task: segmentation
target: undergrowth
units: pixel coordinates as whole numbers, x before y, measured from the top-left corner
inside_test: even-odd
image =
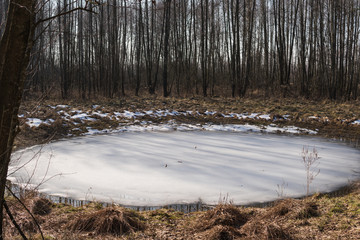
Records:
[[[273,206],[264,208],[244,207],[237,207],[231,204],[221,204],[210,210],[203,212],[182,213],[169,209],[139,212],[115,206],[99,208],[93,203],[79,207],[75,207],[65,204],[49,204],[47,200],[36,198],[32,196],[22,198],[28,208],[32,210],[41,226],[46,239],[141,239],[201,239],[205,240],[212,239],[342,239],[359,239],[360,233],[360,182],[354,182],[351,186],[330,194],[316,194],[303,199],[286,199],[277,201]],[[8,198],[7,201],[19,224],[30,239],[41,239],[39,233],[32,220],[13,198]],[[17,233],[9,219],[5,219],[6,233],[7,239],[19,239]],[[36,212],[35,207],[41,210],[51,208],[50,210]],[[43,207],[39,206],[43,203]]]

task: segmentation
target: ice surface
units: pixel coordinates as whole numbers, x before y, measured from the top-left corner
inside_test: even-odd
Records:
[[[288,185],[284,190],[285,196],[294,197],[304,195],[306,187],[306,175],[301,159],[301,152],[304,145],[315,146],[319,153],[320,173],[311,185],[311,191],[328,191],[345,184],[354,177],[354,170],[359,171],[360,150],[341,144],[327,141],[321,138],[300,136],[280,136],[271,134],[197,131],[146,132],[126,132],[114,134],[82,137],[51,143],[41,148],[36,146],[14,153],[9,173],[13,172],[20,166],[33,158],[28,165],[8,176],[10,180],[23,184],[33,175],[30,183],[34,186],[45,180],[39,189],[44,193],[79,199],[105,201],[137,206],[150,205],[154,206],[175,203],[192,203],[200,199],[209,204],[216,204],[221,196],[227,195],[236,204],[269,201],[277,198],[276,187],[284,182]],[[42,153],[39,157],[32,158],[40,149]]]

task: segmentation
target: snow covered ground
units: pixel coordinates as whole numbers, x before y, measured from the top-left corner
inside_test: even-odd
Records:
[[[318,168],[320,172],[311,185],[312,192],[317,191],[326,192],[345,184],[354,177],[354,170],[360,171],[360,150],[342,144],[331,142],[318,137],[300,136],[280,136],[272,134],[244,133],[247,128],[257,129],[249,125],[219,125],[205,125],[208,131],[189,131],[190,127],[200,130],[205,126],[178,124],[176,129],[185,131],[174,131],[174,126],[169,130],[168,125],[156,125],[155,129],[148,124],[144,126],[130,126],[115,134],[80,137],[56,142],[41,147],[36,146],[14,153],[8,177],[11,181],[24,185],[29,181],[33,187],[41,183],[39,190],[44,193],[78,199],[93,200],[140,206],[150,205],[154,206],[178,203],[189,203],[196,202],[200,199],[209,204],[217,204],[220,198],[226,196],[236,204],[270,201],[279,197],[277,192],[283,192],[284,196],[292,197],[303,196],[306,192],[306,175],[301,156],[303,146],[316,147],[320,157]],[[151,131],[145,129],[150,127]]]
[[[97,130],[87,126],[87,132],[83,135],[92,135],[108,133],[129,132],[145,132],[158,131],[162,132],[181,131],[212,131],[235,132],[248,132],[271,133],[281,133],[302,134],[300,133],[309,134],[317,134],[317,132],[309,129],[294,127],[296,126],[291,126],[279,127],[275,124],[271,124],[267,126],[260,126],[248,124],[227,124],[223,125],[219,124],[194,124],[178,123],[175,121],[171,120],[167,123],[159,124],[153,124],[152,122],[144,121],[140,122],[136,125],[131,124],[129,125],[119,125],[119,127],[115,129],[109,129]]]
[[[117,121],[121,121],[118,129],[111,128],[107,129],[102,129],[99,131],[92,129],[87,129],[86,135],[100,133],[116,132],[118,130],[123,131],[126,127],[123,122],[136,122],[138,118],[145,117],[156,119],[160,119],[166,117],[173,117],[177,116],[190,117],[195,117],[214,116],[220,118],[228,118],[242,120],[261,120],[275,124],[279,121],[289,121],[294,117],[289,115],[275,116],[265,113],[239,113],[229,112],[223,113],[215,111],[207,111],[203,112],[195,111],[180,111],[164,109],[151,110],[141,111],[143,110],[133,111],[124,110],[122,111],[109,111],[98,105],[93,105],[90,109],[84,110],[75,108],[69,105],[55,105],[57,106],[47,105],[48,108],[55,110],[56,114],[66,121],[67,123],[77,125],[81,123],[85,124],[91,122],[101,121],[103,119]],[[29,113],[24,114],[18,116],[24,119],[25,123],[31,127],[38,128],[41,124],[50,125],[54,122],[54,119],[40,119],[24,115],[32,115]],[[290,127],[289,131],[280,128],[274,129],[274,126],[270,127],[266,124],[261,127],[263,132],[275,132],[273,131],[296,133],[305,133],[314,134],[317,132],[304,129],[296,130],[296,127]],[[330,120],[326,117],[309,116],[308,119],[313,121],[326,122]],[[360,125],[360,119],[349,121],[353,125]],[[140,122],[139,125],[148,125],[150,122]]]

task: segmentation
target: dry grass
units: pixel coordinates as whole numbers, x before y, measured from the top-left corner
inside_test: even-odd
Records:
[[[207,230],[220,225],[229,227],[238,228],[245,224],[249,218],[248,213],[247,213],[239,208],[229,204],[220,204],[213,209],[207,211],[199,218],[198,223],[195,228],[202,231]]]
[[[137,231],[145,229],[145,225],[138,214],[136,212],[121,208],[116,208],[112,207],[110,208],[106,208],[92,213],[88,213],[82,214],[72,221],[68,225],[71,230],[77,232],[90,232],[94,235],[101,235],[108,234],[116,236],[120,236],[126,234],[133,233]]]
[[[203,232],[199,233],[195,233],[194,236],[196,236],[196,239],[200,239],[217,240],[225,240],[242,239],[246,236],[239,231],[239,230],[233,227],[229,226],[219,225],[217,225]]]
[[[248,221],[249,217],[249,213],[244,210],[229,204],[220,204],[213,209],[209,210],[200,216],[196,222],[193,229],[195,235],[200,239],[213,239],[226,240],[235,239],[245,236],[240,231],[240,227]]]
[[[138,239],[142,240],[155,239],[253,239],[360,239],[360,181],[332,195],[316,195],[302,200],[288,199],[280,201],[273,207],[261,208],[240,208],[230,205],[220,205],[210,211],[185,214],[165,209],[137,213],[119,208],[99,209],[93,204],[77,208],[62,204],[53,204],[45,215],[36,215],[47,239]],[[73,125],[66,123],[46,105],[67,104],[88,112],[93,104],[104,106],[106,111],[110,112],[127,110],[133,111],[165,109],[181,111],[191,110],[202,112],[209,111],[245,113],[269,113],[274,118],[286,114],[294,117],[289,121],[277,120],[278,125],[291,125],[319,130],[319,135],[327,137],[344,138],[360,142],[360,127],[349,124],[352,120],[360,118],[360,105],[358,101],[342,103],[326,101],[319,102],[300,99],[260,99],[192,98],[184,99],[150,97],[146,98],[132,98],[113,100],[106,99],[90,102],[44,102],[40,104],[33,102],[24,102],[21,108],[21,113],[31,112],[36,107],[35,115],[27,114],[26,117],[37,117],[41,119],[51,118],[56,121],[50,126],[44,125],[37,128],[30,128],[25,125],[21,125],[21,132],[16,140],[19,148],[46,141],[51,135],[55,139],[62,138],[71,132]],[[20,225],[31,239],[40,239],[32,219],[28,215],[13,199],[7,199],[10,208]],[[234,123],[269,124],[262,120],[235,120],[218,116],[187,117],[179,116],[174,119],[179,122],[192,123],[205,123],[209,122],[221,124]],[[6,239],[20,239],[8,218],[5,218]],[[101,119],[92,127],[101,129],[115,126],[119,123]],[[33,197],[24,199],[26,205],[34,212],[41,212],[46,204],[39,202],[39,210],[31,209],[35,202]],[[155,122],[167,122],[169,117],[158,119],[143,119]],[[87,124],[81,124],[75,127],[86,128]],[[317,116],[319,119],[309,119],[308,116]]]
[[[52,209],[52,204],[50,200],[43,198],[39,198],[37,197],[32,200],[32,206],[31,210],[33,214],[40,215],[46,215],[50,213]]]
[[[153,211],[137,212],[117,207],[104,208],[99,210],[98,204],[94,203],[80,207],[74,207],[64,204],[51,204],[51,211],[46,215],[35,215],[41,225],[46,239],[97,239],[122,240],[138,239],[143,240],[158,239],[207,240],[212,239],[216,240],[231,239],[297,239],[301,240],[310,239],[360,239],[360,182],[356,182],[333,194],[317,194],[301,200],[293,199],[281,200],[271,207],[261,208],[241,208],[228,204],[220,204],[216,208],[203,212],[196,212],[187,214],[168,209],[162,209]],[[31,239],[41,239],[32,220],[14,199],[8,198],[7,202],[17,221]],[[7,239],[17,239],[19,236],[7,217],[5,221]],[[30,210],[35,202],[36,197],[32,196],[22,198]]]
[[[306,200],[308,201],[301,200],[291,199],[290,199],[286,199],[280,201],[273,207],[263,216],[266,218],[272,218],[281,217],[283,216],[295,219],[303,219],[313,217],[315,217],[319,215],[318,211],[318,207],[315,201]]]
[[[37,128],[31,128],[24,124],[25,117],[21,119],[21,131],[16,140],[16,144],[18,148],[45,142],[50,138],[55,139],[63,138],[71,134],[75,136],[87,131],[86,127],[91,127],[99,130],[116,128],[120,122],[131,122],[135,121],[126,119],[118,121],[112,119],[97,117],[99,121],[82,123],[77,125],[68,121],[64,121],[57,112],[62,109],[53,109],[49,105],[54,106],[60,104],[68,104],[73,108],[87,112],[100,110],[104,112],[112,113],[116,111],[120,112],[125,110],[132,111],[142,111],[164,109],[182,111],[197,111],[201,113],[208,111],[216,111],[219,113],[227,114],[232,112],[239,113],[257,113],[270,114],[270,117],[280,126],[290,125],[314,130],[318,130],[319,135],[326,137],[346,139],[349,141],[354,141],[360,144],[360,126],[349,124],[353,121],[360,118],[360,106],[359,101],[341,103],[329,101],[312,101],[304,99],[248,98],[244,99],[238,98],[204,98],[200,97],[190,98],[130,97],[119,99],[101,99],[89,101],[65,101],[61,100],[57,101],[49,101],[37,102],[29,101],[23,102],[19,112],[27,117],[35,117],[43,120],[52,118],[55,122],[50,125],[43,124]],[[147,115],[136,119],[140,121],[151,121],[155,123],[164,123],[170,120],[174,120],[181,123],[188,123],[241,124],[247,123],[257,125],[262,124],[267,125],[272,122],[260,119],[243,119],[225,118],[220,114],[212,116],[207,115],[197,116],[168,116],[160,118],[152,118]],[[290,119],[285,120],[280,117],[284,115],[291,115]],[[101,106],[96,109],[92,107],[95,104]],[[308,118],[315,115],[318,118]]]

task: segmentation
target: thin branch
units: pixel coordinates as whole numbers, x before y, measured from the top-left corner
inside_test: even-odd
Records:
[[[47,24],[40,32],[35,38],[34,36],[34,42],[36,42],[40,37],[48,28],[52,22],[51,21],[47,23]]]
[[[41,185],[47,182],[56,177],[60,177],[68,175],[76,174],[78,172],[74,172],[72,173],[59,173],[52,176],[45,180],[45,176],[43,179],[37,186],[33,188],[33,189],[37,191]]]
[[[23,231],[22,231],[20,227],[17,223],[10,210],[4,198],[3,200],[3,205],[10,219],[24,240],[27,240],[28,239],[25,235]]]
[[[39,1],[37,5],[36,4],[35,9],[39,10],[35,13],[38,13],[42,8],[43,10],[43,8],[46,4],[50,2],[50,0],[45,0],[47,1],[40,1],[42,2]]]
[[[11,2],[11,4],[13,4],[21,8],[23,8],[31,14],[33,13],[31,10],[24,6],[14,2]]]
[[[37,150],[31,158],[20,166],[18,167],[13,171],[7,175],[8,177],[14,174],[18,171],[23,168],[28,164],[34,160],[36,158],[37,158],[36,162],[36,166],[42,152],[42,150],[44,147],[44,145],[41,145],[39,150]],[[22,155],[17,159],[18,161],[22,156]]]
[[[34,221],[37,226],[42,238],[42,240],[46,240],[45,239],[43,235],[43,233],[39,224],[34,216],[31,212],[19,198],[14,194],[10,188],[7,185],[5,186],[6,188],[11,194],[24,208],[30,215]]]
[[[95,12],[91,9],[89,9],[81,7],[77,7],[77,8],[72,9],[68,11],[60,13],[51,17],[43,19],[38,20],[35,25],[37,26],[38,25],[43,22],[44,22],[57,18],[61,16],[66,15],[75,11],[80,11],[78,10],[86,11],[92,13],[97,14],[97,12]]]

